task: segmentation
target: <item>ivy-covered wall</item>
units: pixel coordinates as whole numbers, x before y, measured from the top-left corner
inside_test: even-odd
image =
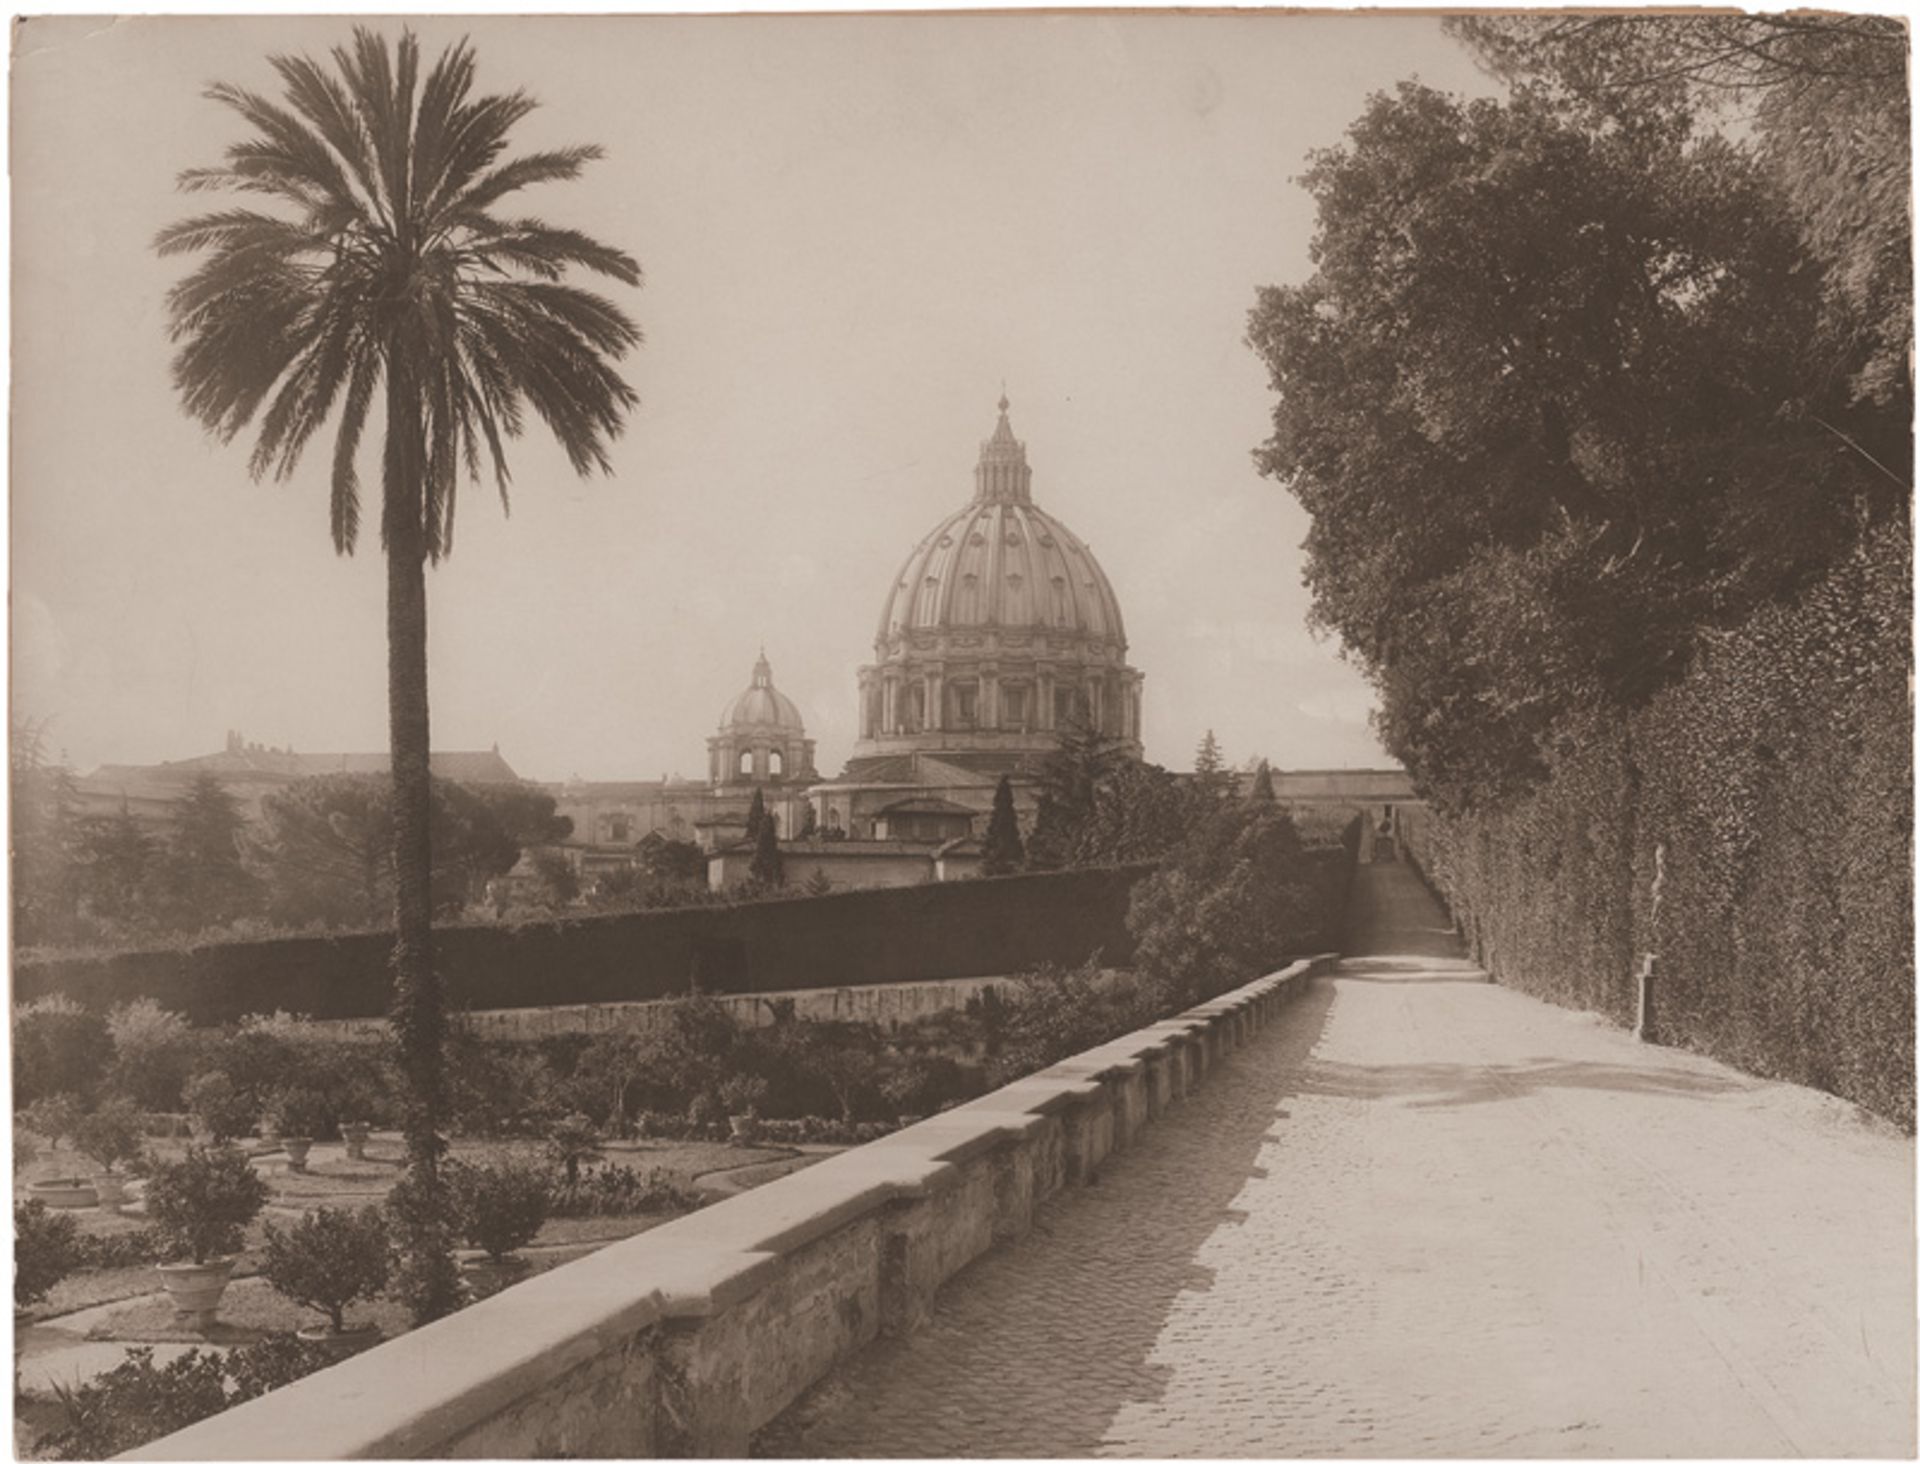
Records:
[[[1593,720],[1555,752],[1549,782],[1522,803],[1453,820],[1421,814],[1408,839],[1495,979],[1557,1002],[1632,1021],[1635,969],[1643,952],[1658,953],[1658,1040],[1706,1053],[1752,1072],[1829,1090],[1914,1128],[1911,543],[1901,530],[1878,536],[1794,606],[1768,609],[1709,648],[1686,679],[1627,720]]]

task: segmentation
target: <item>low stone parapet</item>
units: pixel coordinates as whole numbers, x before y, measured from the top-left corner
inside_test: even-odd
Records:
[[[751,1438],[807,1389],[876,1338],[912,1330],[927,1314],[941,1285],[995,1244],[1023,1233],[1041,1202],[1064,1186],[1088,1181],[1102,1163],[1202,1080],[1213,1065],[1264,1027],[1332,957],[1314,957],[868,1144],[525,1281],[463,1311],[125,1455],[137,1459],[745,1456]]]

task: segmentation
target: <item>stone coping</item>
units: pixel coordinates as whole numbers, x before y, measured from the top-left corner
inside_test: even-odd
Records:
[[[1145,1121],[1199,1080],[1211,1055],[1238,1044],[1334,958],[1318,955],[887,1136],[591,1254],[122,1457],[195,1460],[555,1454],[742,1453],[753,1432],[876,1335],[909,1329],[929,1307],[937,1286],[996,1241],[1021,1231],[1047,1193],[1088,1176]]]

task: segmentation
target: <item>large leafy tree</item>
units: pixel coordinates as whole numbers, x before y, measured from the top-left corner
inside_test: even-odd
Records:
[[[252,841],[252,855],[268,886],[270,915],[279,923],[295,927],[312,922],[372,928],[381,925],[393,909],[394,874],[391,781],[383,775],[332,774],[300,780],[262,799],[260,828]],[[433,783],[431,892],[435,914],[455,912],[479,898],[490,879],[510,872],[526,849],[562,841],[572,829],[570,820],[555,816],[552,795],[522,786],[464,785],[437,778]]]
[[[1818,422],[1821,273],[1752,153],[1717,134],[1694,135],[1687,113],[1650,107],[1622,121],[1525,89],[1509,103],[1460,101],[1414,84],[1373,99],[1342,146],[1315,155],[1303,181],[1320,206],[1312,276],[1305,284],[1262,290],[1248,333],[1278,392],[1273,434],[1257,458],[1313,515],[1307,545],[1315,612],[1380,685],[1385,741],[1443,803],[1497,795],[1527,780],[1579,709],[1635,704],[1683,668],[1699,636],[1806,584],[1850,542],[1861,514],[1891,507],[1888,478]]]
[[[331,534],[339,553],[355,549],[361,528],[359,448],[377,402],[382,406],[380,537],[386,554],[396,922],[393,1017],[408,1085],[404,1290],[417,1316],[438,1316],[456,1303],[441,1167],[444,1109],[444,1000],[432,966],[426,568],[452,549],[457,486],[489,466],[504,503],[509,478],[504,442],[522,433],[529,410],[548,426],[577,472],[610,471],[608,447],[637,398],[613,366],[640,339],[636,326],[617,305],[564,279],[576,267],[633,286],[640,275],[634,259],[579,232],[501,210],[528,185],[574,179],[601,151],[589,145],[506,157],[509,133],[536,105],[525,93],[475,94],[475,55],[464,42],[447,48],[423,78],[418,43],[359,29],[327,67],[305,57],[272,57],[285,96],[278,100],[223,82],[207,93],[248,125],[221,165],[181,174],[187,192],[234,192],[256,202],[186,218],[158,235],[160,253],[203,257],[169,295],[175,382],[186,410],[223,441],[258,423],[250,464],[254,476],[288,477],[315,436],[337,417],[331,468]]]
[[[1821,344],[1827,369],[1848,381],[1855,431],[1872,438],[1893,466],[1904,456],[1912,393],[1910,354],[1912,314],[1908,37],[1904,23],[1891,15],[1779,14],[1457,16],[1444,22],[1495,74],[1518,84],[1551,87],[1606,123],[1630,126],[1651,111],[1737,124],[1751,136],[1801,228],[1806,245],[1825,267]]]

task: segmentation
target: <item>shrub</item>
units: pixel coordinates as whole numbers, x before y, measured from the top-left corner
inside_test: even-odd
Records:
[[[559,1086],[538,1052],[523,1042],[486,1042],[467,1031],[455,1029],[447,1043],[449,1105],[455,1130],[480,1136],[527,1132],[561,1112]]]
[[[319,1370],[336,1359],[325,1350],[283,1335],[224,1354],[193,1349],[161,1367],[153,1364],[151,1347],[130,1347],[125,1362],[76,1388],[58,1390],[66,1415],[65,1426],[46,1442],[51,1455],[56,1459],[97,1460],[124,1453]]]
[[[115,1098],[101,1104],[95,1111],[80,1118],[73,1129],[74,1147],[112,1174],[117,1165],[133,1159],[142,1152],[143,1126],[140,1115],[131,1103],[123,1098]]]
[[[765,1079],[746,1073],[737,1073],[722,1083],[718,1095],[721,1103],[730,1116],[757,1116],[760,1105],[768,1096],[769,1086]]]
[[[83,1116],[81,1105],[71,1093],[62,1092],[48,1095],[37,1099],[20,1114],[20,1120],[33,1132],[47,1139],[50,1148],[57,1148],[62,1138],[71,1141],[75,1128]]]
[[[176,1111],[181,1107],[183,1089],[195,1062],[195,1036],[183,1017],[146,997],[114,1007],[105,1019],[114,1051],[108,1076],[110,1085],[145,1110]]]
[[[698,1191],[675,1175],[660,1169],[639,1170],[625,1165],[609,1164],[575,1181],[562,1181],[552,1187],[551,1216],[559,1218],[670,1213],[697,1208],[700,1198]]]
[[[288,1298],[322,1313],[335,1333],[343,1330],[345,1310],[353,1302],[374,1297],[386,1283],[392,1267],[387,1227],[380,1209],[371,1206],[358,1209],[321,1208],[305,1214],[295,1226],[284,1229],[268,1225],[263,1273],[271,1285]]]
[[[249,1015],[236,1027],[211,1033],[199,1043],[195,1066],[196,1076],[215,1072],[227,1078],[235,1090],[251,1099],[255,1119],[268,1094],[301,1068],[293,1039],[301,1024],[282,1013],[271,1016]]]
[[[242,1248],[245,1228],[264,1208],[269,1192],[266,1184],[237,1149],[192,1147],[180,1161],[157,1165],[147,1187],[146,1204],[149,1217],[165,1237],[170,1255],[200,1264]]]
[[[552,1198],[550,1177],[544,1168],[524,1161],[504,1160],[491,1165],[470,1165],[450,1161],[445,1170],[459,1224],[467,1242],[485,1251],[489,1257],[498,1262],[535,1238],[550,1213]]]
[[[881,1081],[881,1091],[898,1115],[927,1115],[977,1095],[981,1088],[956,1061],[949,1057],[933,1055],[912,1057]]]
[[[726,1115],[717,1098],[710,1092],[703,1091],[694,1095],[687,1107],[687,1121],[692,1132],[690,1136],[705,1136],[723,1124]]]
[[[213,1071],[203,1073],[188,1082],[184,1095],[187,1109],[200,1124],[209,1139],[216,1144],[224,1144],[245,1136],[252,1130],[260,1115],[259,1101],[253,1092],[241,1089],[225,1072]]]
[[[97,1086],[111,1056],[112,1046],[105,1020],[64,996],[50,996],[21,1007],[14,1015],[12,1032],[14,1101],[17,1108],[56,1093],[88,1094]]]
[[[1020,977],[1009,1000],[1008,1033],[997,1069],[1003,1082],[1031,1072],[1146,1025],[1175,1009],[1165,988],[1145,975],[1130,971],[1105,971],[1091,961],[1075,969],[1046,966]]]
[[[1166,984],[1177,1008],[1201,1001],[1285,964],[1288,955],[1326,922],[1320,883],[1288,813],[1272,805],[1246,804],[1226,808],[1203,823],[1169,854],[1165,867],[1134,887],[1127,924],[1137,943],[1136,962],[1142,971]]]
[[[15,1305],[19,1309],[41,1301],[56,1284],[81,1266],[83,1259],[77,1222],[69,1213],[48,1210],[42,1201],[35,1199],[14,1206],[15,1236]]]
[[[296,1084],[277,1088],[268,1097],[263,1116],[274,1125],[281,1137],[333,1138],[338,1136],[337,1120],[333,1107],[324,1094],[309,1086]]]
[[[152,1226],[135,1230],[102,1234],[80,1234],[78,1244],[79,1270],[111,1270],[151,1264],[162,1259],[166,1252],[165,1238]]]

